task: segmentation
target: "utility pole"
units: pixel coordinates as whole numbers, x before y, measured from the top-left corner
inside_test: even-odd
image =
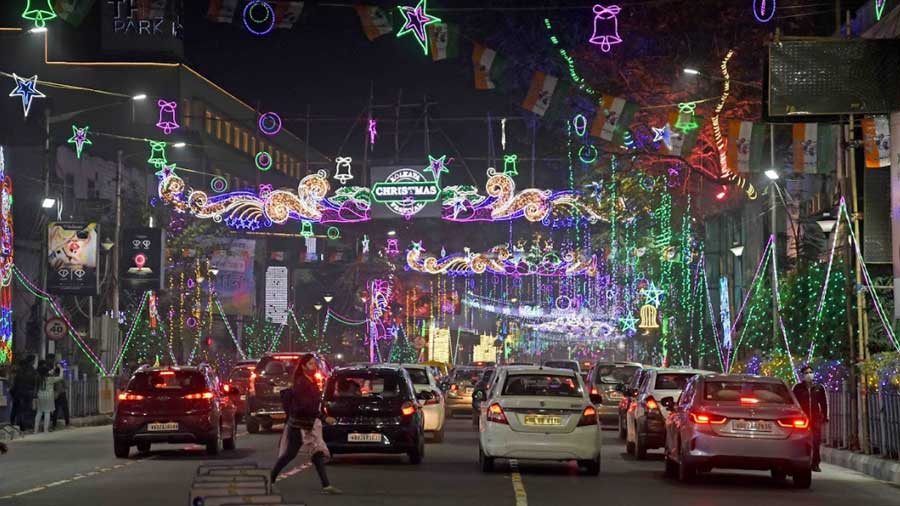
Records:
[[[124,159],[122,150],[118,150],[117,155],[116,186],[115,209],[115,227],[113,239],[114,246],[111,251],[112,259],[112,308],[114,321],[118,322],[120,309],[119,288],[119,266],[121,227],[121,214],[122,200],[121,195],[122,179]],[[114,336],[112,349],[111,360],[115,360],[115,355],[121,347],[118,324],[114,324]],[[112,367],[116,364],[109,364]],[[110,370],[111,373],[115,371]]]
[[[50,118],[51,114],[49,106],[45,110],[45,137],[44,168],[44,193],[43,198],[49,197],[50,161]],[[41,278],[41,288],[44,293],[47,292],[48,262],[46,257],[49,247],[48,242],[49,240],[46,227],[39,232],[42,238],[41,242],[42,246],[40,266]],[[38,322],[40,329],[40,348],[39,355],[42,359],[46,357],[48,346],[47,337],[43,327],[46,320],[47,308],[46,300],[42,298],[40,304],[40,321]],[[61,202],[57,200],[56,204],[58,210]]]
[[[370,149],[373,149],[373,144],[370,137],[370,128],[373,118],[373,113],[372,109],[374,97],[374,82],[370,80],[370,89],[367,113],[367,121],[363,131],[363,163],[361,171],[361,176],[362,186],[368,186],[368,156]]]

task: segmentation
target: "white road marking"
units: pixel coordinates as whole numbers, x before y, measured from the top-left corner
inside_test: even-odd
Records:
[[[511,469],[511,478],[516,499],[516,506],[528,506],[527,496],[522,478],[518,466],[518,460],[512,459],[508,462]]]
[[[112,467],[97,467],[98,470],[85,473],[77,473],[68,479],[61,480],[36,487],[26,490],[4,496],[0,496],[0,500],[8,499],[31,494],[64,484],[95,476],[117,469],[152,459],[156,456],[149,457],[130,461],[126,463],[117,465]]]

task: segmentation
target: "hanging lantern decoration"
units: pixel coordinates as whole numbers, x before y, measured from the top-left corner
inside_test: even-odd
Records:
[[[351,169],[352,157],[337,157],[335,160],[336,165],[335,170],[334,179],[338,181],[343,185],[344,185],[355,177],[351,174]]]
[[[679,114],[676,121],[675,128],[680,130],[685,133],[687,133],[698,128],[699,126],[695,119],[696,102],[678,103]]]
[[[639,328],[644,329],[655,329],[659,328],[657,317],[658,313],[657,308],[650,304],[642,305],[640,312],[640,323]]]
[[[158,100],[159,112],[159,120],[156,126],[162,130],[167,135],[171,134],[172,131],[179,128],[180,126],[177,122],[176,117],[177,101],[168,102],[163,99]]]
[[[58,17],[54,9],[52,0],[26,0],[26,5],[21,17],[34,22],[35,28],[45,28],[46,22]]]
[[[149,143],[151,151],[150,157],[147,161],[148,163],[158,169],[160,169],[168,163],[165,152],[167,144],[165,141],[156,141],[150,140]]]
[[[611,52],[612,45],[621,43],[622,40],[618,32],[618,24],[617,15],[621,10],[619,6],[613,5],[608,7],[597,4],[592,8],[595,15],[593,36],[588,40],[595,45],[599,45],[602,52]]]

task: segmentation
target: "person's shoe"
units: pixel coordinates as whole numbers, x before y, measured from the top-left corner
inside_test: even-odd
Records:
[[[340,495],[344,493],[339,489],[333,486],[327,486],[322,489],[322,493],[328,495]]]
[[[813,465],[811,469],[814,472],[821,472],[821,469],[819,465],[817,464],[815,465]]]

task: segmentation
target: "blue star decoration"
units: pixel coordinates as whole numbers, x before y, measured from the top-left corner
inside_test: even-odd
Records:
[[[21,97],[24,112],[24,116],[27,117],[29,113],[33,98],[45,98],[46,96],[36,88],[38,76],[36,75],[27,79],[21,78],[13,72],[13,77],[16,82],[16,87],[10,92],[9,96],[14,97],[18,96]]]
[[[661,128],[651,127],[654,133],[654,137],[653,142],[658,142],[662,141],[668,149],[672,150],[671,137],[671,132],[669,128],[668,123]]]
[[[657,287],[651,282],[647,288],[641,290],[641,294],[645,297],[646,303],[658,308],[661,303],[661,298],[665,292]]]
[[[630,314],[626,315],[628,316],[619,319],[619,323],[623,332],[636,332],[636,325],[639,320]]]
[[[411,32],[413,33],[417,41],[423,50],[424,54],[427,55],[429,46],[427,38],[426,26],[442,21],[438,18],[427,14],[427,0],[420,0],[416,7],[404,6],[397,6],[405,20],[403,27],[397,34],[398,38]]]
[[[176,164],[170,165],[165,165],[158,171],[154,174],[161,180],[174,176],[175,174]]]
[[[72,137],[68,139],[67,143],[75,145],[77,157],[79,159],[81,158],[82,152],[85,145],[92,145],[92,141],[88,137],[88,133],[89,127],[87,126],[79,128],[73,124],[72,129],[73,133]]]
[[[446,167],[445,163],[446,155],[442,156],[439,158],[435,158],[429,155],[429,166],[424,170],[432,173],[432,174],[436,183],[439,187],[441,174],[449,173],[449,169]]]

